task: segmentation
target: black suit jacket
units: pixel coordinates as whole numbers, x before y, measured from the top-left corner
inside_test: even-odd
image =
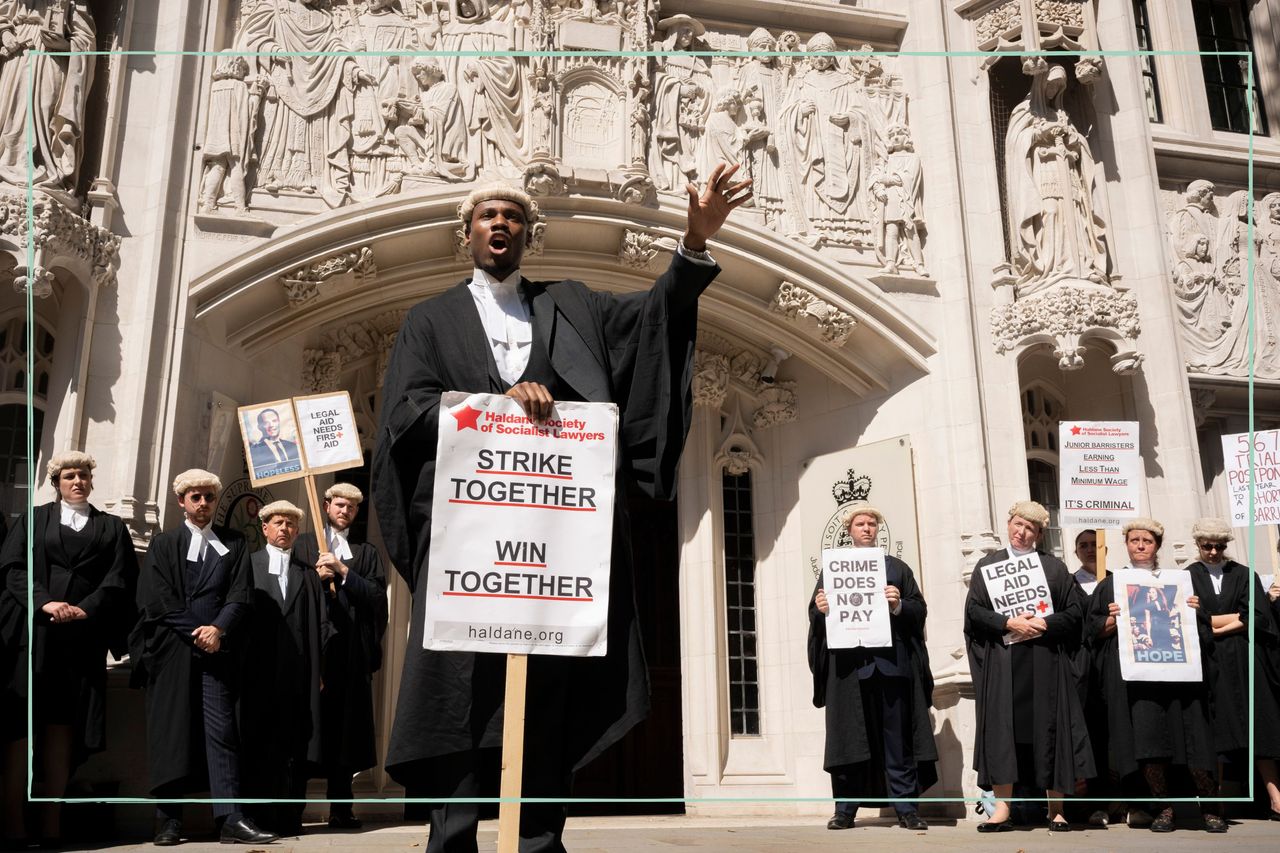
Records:
[[[297,443],[282,439],[280,443],[286,457],[284,461],[278,461],[275,455],[264,440],[250,443],[250,460],[252,467],[255,472],[265,471],[276,468],[281,468],[281,472],[296,470],[296,466],[300,461]]]

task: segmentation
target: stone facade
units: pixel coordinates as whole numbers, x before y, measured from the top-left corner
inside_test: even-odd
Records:
[[[796,483],[809,458],[904,435],[914,450],[913,476],[874,489],[913,489],[919,512],[919,575],[927,600],[942,780],[930,796],[972,796],[972,686],[963,649],[962,604],[976,561],[1002,544],[1006,507],[1029,494],[1052,503],[1036,473],[1055,466],[1057,419],[1138,419],[1148,474],[1142,508],[1166,523],[1170,553],[1182,553],[1194,518],[1224,510],[1219,434],[1243,430],[1249,368],[1255,373],[1259,429],[1275,425],[1280,399],[1280,103],[1263,103],[1264,129],[1253,136],[1253,196],[1249,194],[1250,136],[1217,128],[1197,56],[1080,55],[1139,48],[1134,3],[1078,0],[755,0],[238,0],[153,4],[26,0],[0,5],[0,98],[25,110],[29,64],[40,65],[31,160],[11,110],[0,141],[0,329],[32,300],[43,343],[37,466],[60,448],[84,448],[98,456],[95,502],[126,519],[139,546],[179,517],[166,488],[176,470],[208,464],[230,484],[246,477],[232,417],[234,406],[331,389],[350,390],[365,447],[373,443],[382,373],[405,310],[469,274],[455,210],[472,185],[504,179],[536,195],[549,220],[526,264],[531,277],[575,277],[612,293],[640,290],[664,267],[682,232],[687,183],[702,181],[718,160],[735,160],[755,182],[755,204],[737,211],[710,249],[725,271],[702,298],[694,380],[695,422],[680,470],[678,600],[661,602],[680,649],[665,710],[683,766],[675,785],[695,812],[744,809],[699,798],[758,797],[753,812],[818,814],[827,806],[784,799],[826,796],[821,712],[811,707],[804,647],[812,577],[803,559]],[[723,479],[750,476],[754,496],[756,733],[735,736],[729,717]],[[1147,37],[1158,51],[1197,50],[1191,0],[1148,3]],[[1261,92],[1280,92],[1280,0],[1250,4]],[[144,788],[125,751],[141,737],[125,725],[82,777],[130,796]],[[405,633],[393,627],[377,688],[382,741],[390,727]],[[146,52],[90,63],[36,52],[41,39]],[[358,780],[360,796],[399,795],[379,770]],[[26,389],[6,371],[0,414],[26,402]],[[393,583],[392,622],[407,625],[409,595]],[[278,483],[272,496],[302,501],[298,484]],[[95,21],[90,6],[120,10],[111,21]],[[141,707],[123,686],[111,701]]]

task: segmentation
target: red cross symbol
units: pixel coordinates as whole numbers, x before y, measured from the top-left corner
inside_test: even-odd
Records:
[[[1036,608],[1039,612],[1043,614],[1048,609],[1048,605],[1044,601],[1040,601],[1036,606]]]

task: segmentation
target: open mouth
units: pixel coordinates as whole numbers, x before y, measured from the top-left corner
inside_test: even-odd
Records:
[[[510,241],[507,235],[499,234],[495,234],[490,237],[489,244],[490,250],[494,252],[504,252],[510,247]]]

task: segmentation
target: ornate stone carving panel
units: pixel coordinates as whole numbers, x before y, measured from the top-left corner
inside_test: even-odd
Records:
[[[59,197],[40,191],[33,195],[32,231],[28,229],[28,210],[25,192],[0,189],[0,233],[12,237],[20,248],[14,255],[15,286],[22,290],[31,285],[37,296],[48,296],[46,286],[53,281],[49,268],[60,267],[82,272],[88,281],[101,286],[115,285],[121,238],[91,223],[66,206]],[[35,270],[29,273],[25,269],[29,235],[33,235]]]
[[[849,313],[821,299],[800,285],[784,281],[779,287],[770,305],[770,310],[797,322],[811,321],[822,340],[837,347],[845,343],[856,324],[855,318]]]
[[[908,130],[908,99],[895,60],[866,56],[791,58],[698,55],[698,51],[792,50],[820,52],[858,48],[818,32],[805,42],[794,32],[709,26],[687,14],[664,14],[659,0],[413,0],[244,0],[229,50],[258,54],[246,57],[222,53],[213,64],[197,208],[204,213],[291,220],[330,208],[446,184],[507,179],[541,195],[604,193],[635,204],[652,204],[659,193],[683,198],[686,183],[703,181],[719,161],[739,162],[754,182],[756,221],[847,263],[877,264],[886,271],[925,276],[922,169]],[[503,56],[511,50],[559,50],[566,55],[533,57]],[[475,56],[409,57],[412,51],[468,51]],[[618,51],[665,51],[657,57],[618,56]]]
[[[1238,190],[1222,196],[1212,182],[1196,179],[1174,201],[1168,217],[1168,237],[1174,264],[1171,273],[1187,369],[1193,373],[1245,377],[1250,373],[1249,336],[1254,334],[1254,375],[1266,379],[1280,379],[1280,193],[1269,193],[1254,204],[1245,190]],[[1250,252],[1254,262],[1252,327],[1248,310],[1248,272]],[[1248,218],[1250,203],[1254,205],[1253,245],[1249,245]]]
[[[300,267],[280,277],[291,307],[298,307],[320,296],[320,284],[337,276],[351,274],[356,281],[376,276],[377,267],[371,247],[365,246],[356,250],[340,253]]]

